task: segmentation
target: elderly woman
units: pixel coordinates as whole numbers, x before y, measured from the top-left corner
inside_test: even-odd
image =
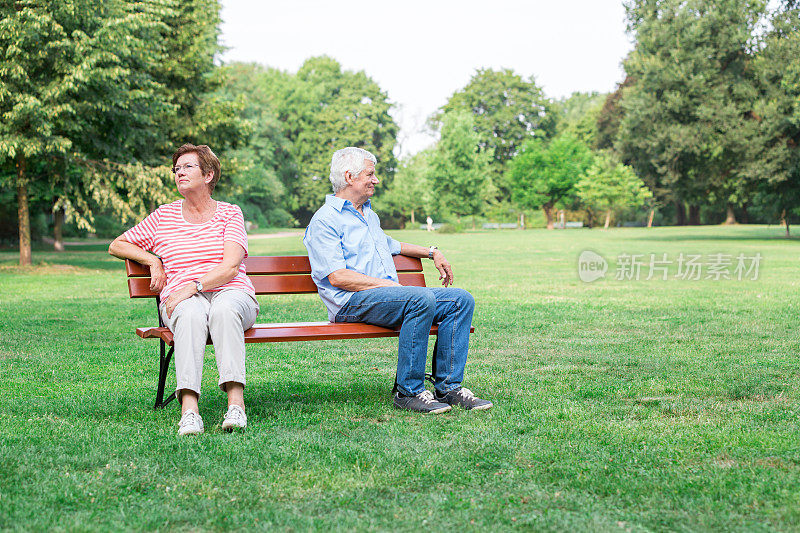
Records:
[[[184,144],[173,155],[173,171],[177,188],[183,199],[163,205],[111,243],[109,253],[120,258],[131,259],[150,267],[152,291],[160,291],[160,312],[163,320],[173,333],[175,342],[176,392],[182,411],[178,433],[182,435],[203,433],[203,424],[198,407],[205,347],[209,334],[213,343],[219,375],[219,386],[228,395],[228,409],[221,427],[226,431],[247,427],[243,394],[245,382],[245,356],[244,331],[252,326],[259,310],[253,286],[246,274],[243,260],[247,254],[247,240],[242,212],[238,206],[214,200],[211,195],[220,176],[220,162],[208,146]]]

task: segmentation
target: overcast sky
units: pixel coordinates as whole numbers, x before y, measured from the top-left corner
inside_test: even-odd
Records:
[[[403,155],[417,152],[434,140],[424,129],[425,119],[446,102],[452,93],[465,86],[477,68],[509,68],[526,77],[533,76],[549,97],[559,98],[577,91],[611,92],[623,76],[621,61],[633,46],[625,31],[624,11],[621,0],[564,0],[560,1],[522,0],[406,0],[402,2],[350,0],[335,1],[315,0],[271,1],[222,0],[222,41],[229,49],[223,56],[224,61],[256,62],[295,73],[307,57],[325,54],[337,59],[346,70],[363,70],[385,90],[395,107],[392,113],[401,128],[399,139]]]

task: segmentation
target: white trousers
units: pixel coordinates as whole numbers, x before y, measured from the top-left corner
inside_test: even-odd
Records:
[[[207,339],[210,335],[214,349],[219,378],[219,386],[224,392],[226,383],[231,382],[245,384],[245,354],[244,331],[250,328],[254,323],[259,310],[257,302],[245,291],[238,289],[226,289],[199,293],[177,304],[170,318],[166,316],[165,304],[161,304],[161,315],[164,322],[174,334],[174,355],[176,371],[176,390],[189,389],[200,395],[204,355]]]

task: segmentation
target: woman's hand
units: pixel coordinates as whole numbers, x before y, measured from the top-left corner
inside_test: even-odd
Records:
[[[164,287],[166,283],[166,276],[162,261],[157,257],[149,264],[151,278],[149,287],[151,291],[160,292]]]
[[[196,287],[194,282],[190,282],[177,289],[168,296],[164,301],[165,308],[168,318],[170,318],[176,306],[181,302],[189,298],[197,293]]]

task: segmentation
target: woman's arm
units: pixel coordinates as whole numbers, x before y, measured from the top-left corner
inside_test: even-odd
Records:
[[[166,284],[166,276],[161,259],[157,256],[126,240],[123,236],[119,236],[113,241],[109,247],[109,254],[122,259],[131,259],[149,267],[151,276],[150,289],[155,292],[160,292]]]
[[[224,241],[223,248],[223,257],[222,262],[197,280],[203,285],[204,291],[222,286],[232,280],[238,273],[241,263],[245,256],[245,250],[241,245],[233,241]],[[164,301],[166,308],[167,316],[170,317],[177,304],[197,293],[196,283],[192,282],[183,285],[170,294]]]

